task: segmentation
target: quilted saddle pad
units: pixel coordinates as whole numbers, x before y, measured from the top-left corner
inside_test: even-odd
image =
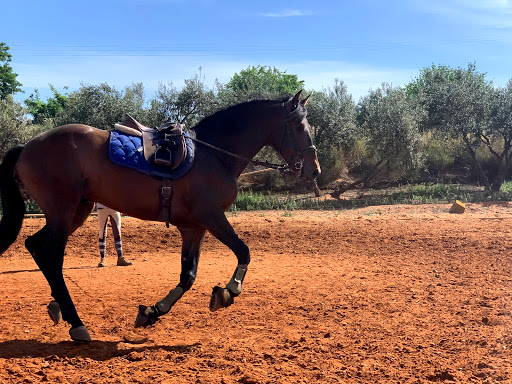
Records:
[[[163,179],[176,179],[184,175],[189,171],[193,164],[194,158],[194,144],[186,132],[185,138],[187,149],[187,155],[181,164],[172,172],[168,167],[148,163],[144,157],[142,139],[141,137],[126,134],[117,130],[110,131],[109,148],[108,150],[111,161],[118,165],[134,169],[151,176]]]

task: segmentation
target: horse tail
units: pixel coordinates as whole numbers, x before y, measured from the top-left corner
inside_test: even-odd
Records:
[[[0,191],[3,214],[0,223],[0,255],[17,239],[24,217],[25,211],[25,204],[17,182],[14,177],[14,167],[24,146],[15,146],[6,153],[0,166]]]

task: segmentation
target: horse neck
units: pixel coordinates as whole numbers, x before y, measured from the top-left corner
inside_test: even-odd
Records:
[[[252,159],[264,146],[272,144],[272,138],[282,122],[282,104],[278,103],[270,104],[255,105],[249,113],[245,114],[243,119],[238,119],[235,121],[230,121],[231,127],[224,127],[226,133],[214,136],[207,140],[209,143],[232,153],[247,159]],[[236,173],[238,177],[248,164],[248,160],[232,157],[228,162]],[[226,155],[219,153],[216,155],[221,155],[226,160]]]

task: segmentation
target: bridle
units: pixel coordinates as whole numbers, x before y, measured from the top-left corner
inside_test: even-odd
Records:
[[[288,112],[285,103],[283,103],[283,110],[284,126],[281,138],[279,149],[279,153],[282,155],[283,144],[285,135],[287,135],[293,147],[294,155],[292,155],[300,160],[293,164],[293,167],[287,164],[285,165],[287,166],[284,172],[290,174],[290,173],[299,176],[301,175],[304,161],[304,154],[308,152],[313,151],[317,154],[317,149],[315,145],[307,146],[303,148],[300,148],[290,126],[290,122],[293,118],[293,115]]]
[[[271,163],[267,161],[260,161],[247,158],[233,153],[196,138],[194,137],[188,137],[189,139],[222,153],[238,159],[243,160],[254,165],[265,166],[270,170],[274,169],[279,171],[284,174],[293,175],[300,177],[302,171],[304,159],[304,153],[311,151],[317,153],[317,149],[315,145],[311,145],[301,149],[298,144],[290,126],[290,120],[294,117],[286,110],[286,104],[283,103],[283,113],[284,125],[279,148],[278,152],[282,155],[283,144],[285,135],[288,135],[293,147],[294,152],[293,156],[299,159],[293,166],[293,167],[286,163],[280,164]]]

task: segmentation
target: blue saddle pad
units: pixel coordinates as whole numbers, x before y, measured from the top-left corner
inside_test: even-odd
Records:
[[[194,158],[194,145],[192,141],[185,132],[185,137],[187,152],[185,159],[173,172],[167,167],[148,163],[145,158],[143,152],[142,137],[128,135],[117,130],[110,131],[109,148],[109,158],[116,164],[137,170],[148,175],[159,178],[168,179],[176,179],[184,175],[189,171],[193,164]]]

